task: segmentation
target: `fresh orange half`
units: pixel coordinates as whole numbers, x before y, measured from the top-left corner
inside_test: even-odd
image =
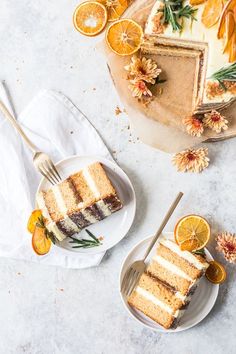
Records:
[[[39,255],[44,255],[48,253],[51,247],[51,241],[50,239],[46,237],[45,228],[37,226],[36,225],[32,238],[32,246],[34,251]]]
[[[223,266],[223,265],[216,261],[210,261],[209,264],[210,264],[205,274],[208,280],[213,283],[216,284],[220,284],[224,282],[226,278],[226,272]]]
[[[221,0],[207,0],[202,15],[202,19],[201,17],[202,22],[205,26],[205,27],[209,28],[215,25],[219,20],[222,12],[223,6],[223,1]]]
[[[196,251],[205,247],[208,242],[210,238],[210,228],[209,224],[203,217],[196,215],[189,215],[184,217],[179,220],[175,227],[174,233],[176,242],[180,247],[182,249],[187,249],[191,251]]]
[[[106,34],[106,41],[111,50],[117,54],[123,56],[132,54],[138,51],[142,42],[143,32],[142,27],[134,21],[129,19],[122,19],[116,21],[112,24],[109,27]]]
[[[74,13],[73,20],[74,25],[77,30],[81,33],[87,36],[94,36],[99,34],[105,27],[107,22],[108,16],[107,11],[104,5],[98,2],[91,1],[87,1],[80,4],[76,9]]]
[[[128,8],[129,4],[128,0],[98,0],[98,2],[103,4],[106,8],[108,13],[108,21],[114,21],[120,18],[121,16],[125,11]]]
[[[39,220],[39,219],[42,215],[42,214],[41,210],[37,209],[33,211],[32,212],[28,221],[27,228],[30,233],[33,234],[34,230],[35,230],[36,224]]]

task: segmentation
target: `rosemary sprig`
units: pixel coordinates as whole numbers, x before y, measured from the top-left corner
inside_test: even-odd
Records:
[[[71,247],[73,248],[90,248],[99,246],[102,244],[100,240],[90,231],[86,229],[85,230],[87,233],[92,239],[93,240],[85,239],[77,239],[71,236],[69,236],[72,241],[69,242],[73,244],[76,245]]]
[[[38,218],[38,222],[36,224],[37,227],[44,228],[45,230],[45,236],[51,240],[54,245],[57,241],[57,240],[54,234],[47,229],[45,225],[43,216],[42,215]]]
[[[189,5],[183,5],[184,1],[185,0],[160,0],[163,4],[163,8],[159,8],[158,12],[163,12],[163,16],[162,21],[163,24],[171,24],[173,31],[181,31],[183,27],[181,23],[180,24],[180,19],[184,17],[192,20],[196,20],[195,16],[194,16],[197,9]]]
[[[204,257],[206,256],[204,248],[199,250],[198,250],[194,252],[193,253],[197,255],[200,255]]]
[[[224,81],[231,81],[236,82],[236,62],[226,67],[223,67],[213,74],[210,78],[218,81],[220,86],[226,91],[227,91],[227,89],[224,83]]]

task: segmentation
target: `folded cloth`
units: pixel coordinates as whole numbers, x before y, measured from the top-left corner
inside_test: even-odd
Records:
[[[41,177],[34,167],[32,161],[32,155],[16,131],[0,112],[0,154],[1,158],[0,169],[0,256],[37,262],[49,265],[55,265],[70,268],[85,268],[98,265],[104,256],[104,252],[92,255],[81,254],[69,251],[56,246],[52,247],[49,253],[43,256],[37,256],[31,248],[31,236],[26,229],[27,221],[35,203],[35,193]],[[54,91],[46,90],[38,94],[20,115],[18,120],[28,136],[40,150],[48,153],[54,162],[73,155],[98,155],[112,160],[110,153],[94,128],[78,108],[74,106],[72,102],[62,94]],[[0,98],[13,114],[12,107],[4,86],[0,83]]]

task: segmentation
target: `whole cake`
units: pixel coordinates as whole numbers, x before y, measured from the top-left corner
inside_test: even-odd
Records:
[[[157,247],[156,253],[153,257],[145,272],[141,277],[136,287],[133,291],[128,299],[128,303],[133,307],[142,312],[162,326],[167,329],[177,327],[180,319],[189,303],[193,294],[196,289],[200,279],[204,274],[209,265],[207,261],[202,256],[186,251],[181,251],[178,245],[174,242],[164,238]]]
[[[122,208],[122,204],[118,196],[116,191],[108,177],[104,169],[100,163],[96,162],[86,167],[80,171],[70,176],[62,182],[54,186],[49,190],[39,192],[36,198],[37,203],[42,212],[47,229],[54,233],[55,237],[60,241],[67,237],[79,232],[84,228],[103,219]]]
[[[199,57],[199,61],[196,67],[196,72],[195,79],[198,92],[195,92],[195,102],[197,107],[209,103],[219,103],[226,102],[235,97],[236,93],[236,19],[235,11],[236,5],[236,0],[221,1],[223,0],[197,0],[169,2],[165,0],[158,1],[154,4],[145,27],[145,34],[153,39],[157,39],[157,45],[161,50],[164,46],[170,52],[189,49]]]

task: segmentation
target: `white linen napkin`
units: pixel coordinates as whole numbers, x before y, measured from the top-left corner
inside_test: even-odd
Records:
[[[80,254],[53,246],[48,254],[44,256],[37,256],[31,248],[31,236],[26,229],[28,217],[34,207],[36,190],[41,177],[35,170],[32,161],[32,155],[16,131],[0,112],[0,256],[37,262],[49,265],[55,265],[70,268],[84,268],[99,265],[105,252],[92,255]],[[55,162],[72,155],[99,155],[112,160],[110,153],[94,128],[79,110],[70,100],[60,93],[54,91],[46,90],[37,95],[28,106],[20,115],[18,120],[29,137],[40,150],[46,152]],[[13,112],[12,107],[4,86],[0,82],[0,100]]]

